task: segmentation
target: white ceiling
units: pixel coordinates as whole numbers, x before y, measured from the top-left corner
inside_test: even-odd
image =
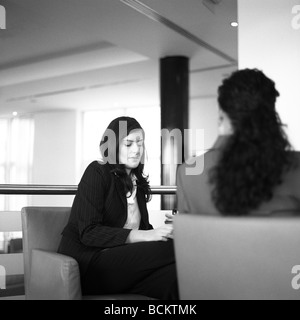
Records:
[[[215,94],[215,89],[224,74],[236,69],[237,57],[237,29],[231,27],[230,23],[237,20],[237,0],[66,0],[2,0],[1,4],[6,8],[7,18],[7,30],[0,30],[0,115],[9,114],[15,110],[21,113],[36,112],[52,109],[66,109],[73,108],[86,109],[159,104],[159,59],[167,56],[182,55],[190,57],[191,84],[191,98]],[[211,1],[219,4],[214,5]]]

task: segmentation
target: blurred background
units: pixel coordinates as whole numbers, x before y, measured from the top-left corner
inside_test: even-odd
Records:
[[[187,127],[193,131],[200,130],[204,133],[204,141],[187,140],[185,147],[188,157],[200,154],[212,147],[217,137],[218,111],[217,90],[223,79],[237,69],[246,68],[259,68],[275,81],[281,95],[277,107],[294,148],[300,150],[299,128],[300,110],[299,82],[300,66],[300,0],[0,0],[0,5],[6,16],[6,29],[0,27],[0,185],[20,184],[76,186],[89,162],[99,159],[99,143],[105,129],[112,119],[125,115],[135,117],[145,129],[147,154],[146,172],[149,176],[151,186],[160,186],[165,182],[161,164],[162,160],[161,138],[162,118],[162,61],[167,58],[184,57],[188,59],[188,86],[187,109],[181,110],[177,103],[173,110],[169,107],[170,118],[176,113],[187,117]],[[8,291],[0,290],[0,295],[23,295],[23,266],[20,209],[25,206],[71,206],[75,195],[10,195],[0,194],[0,254],[0,265],[6,266]],[[154,195],[148,210],[160,210],[162,206],[162,197]]]
[[[145,128],[148,157],[147,169],[151,185],[161,185],[160,112],[160,59],[169,56],[184,56],[189,58],[189,126],[194,129],[200,128],[205,130],[205,147],[210,148],[216,137],[217,115],[216,90],[223,77],[237,68],[237,29],[230,24],[237,21],[237,1],[163,0],[124,1],[120,0],[9,0],[0,2],[6,9],[8,27],[0,32],[0,184],[35,184],[76,185],[89,162],[99,158],[99,143],[104,130],[113,118],[123,115],[134,116]],[[17,210],[26,205],[71,205],[73,196],[20,196],[0,196],[0,210]],[[159,209],[160,199],[158,195],[149,205]],[[190,151],[191,156],[198,151],[195,144]]]

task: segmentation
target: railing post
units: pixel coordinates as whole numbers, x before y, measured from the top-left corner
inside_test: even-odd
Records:
[[[77,191],[78,186],[70,185],[15,185],[7,184],[5,185],[0,185],[0,194],[9,195],[75,195]],[[176,186],[151,186],[151,191],[153,195],[175,195],[177,190]]]

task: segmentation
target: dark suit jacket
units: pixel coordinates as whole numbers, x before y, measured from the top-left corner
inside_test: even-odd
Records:
[[[212,188],[208,181],[208,176],[210,169],[214,167],[217,163],[222,147],[226,141],[226,137],[219,137],[213,148],[201,156],[196,158],[199,164],[204,163],[203,172],[197,175],[187,175],[185,171],[191,167],[185,163],[178,168],[177,177],[177,204],[179,212],[184,213],[190,213],[208,215],[220,215],[220,212],[216,208],[211,198]],[[271,201],[263,203],[261,205],[258,209],[250,213],[252,215],[263,215],[287,213],[292,214],[300,214],[300,153],[296,151],[295,157],[298,164],[298,168],[287,173],[283,178],[283,183],[274,189],[274,195]]]
[[[62,234],[63,236],[58,252],[72,257],[78,261],[82,276],[84,275],[87,269],[89,263],[94,254],[100,250],[125,245],[128,236],[131,230],[123,228],[127,220],[127,203],[125,191],[119,177],[112,173],[109,165],[93,161],[87,168],[79,184],[72,208],[68,224],[64,229]],[[152,229],[149,220],[146,204],[145,195],[142,190],[138,187],[137,192],[137,199],[141,215],[141,219],[140,230],[146,230]]]

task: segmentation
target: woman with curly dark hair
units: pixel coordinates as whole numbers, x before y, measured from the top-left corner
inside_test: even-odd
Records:
[[[180,212],[188,212],[217,215],[252,215],[256,214],[265,215],[287,212],[300,213],[300,171],[298,170],[300,162],[300,153],[293,152],[290,144],[283,129],[283,125],[275,108],[277,98],[279,94],[275,87],[275,83],[262,72],[256,69],[244,69],[233,73],[230,77],[224,80],[218,91],[218,100],[220,109],[219,128],[219,137],[213,149],[204,154],[204,172],[199,176],[186,175],[186,165],[181,166],[178,171],[178,207]]]
[[[165,225],[154,229],[150,223],[146,204],[150,199],[150,189],[148,178],[143,174],[144,167],[145,133],[136,119],[128,117],[119,117],[110,123],[103,136],[100,146],[102,160],[93,162],[87,167],[79,184],[77,193],[73,204],[69,221],[63,232],[63,235],[58,252],[75,258],[79,264],[83,295],[127,294],[131,293],[157,299],[178,299],[178,293],[174,251],[172,237],[172,226]]]

